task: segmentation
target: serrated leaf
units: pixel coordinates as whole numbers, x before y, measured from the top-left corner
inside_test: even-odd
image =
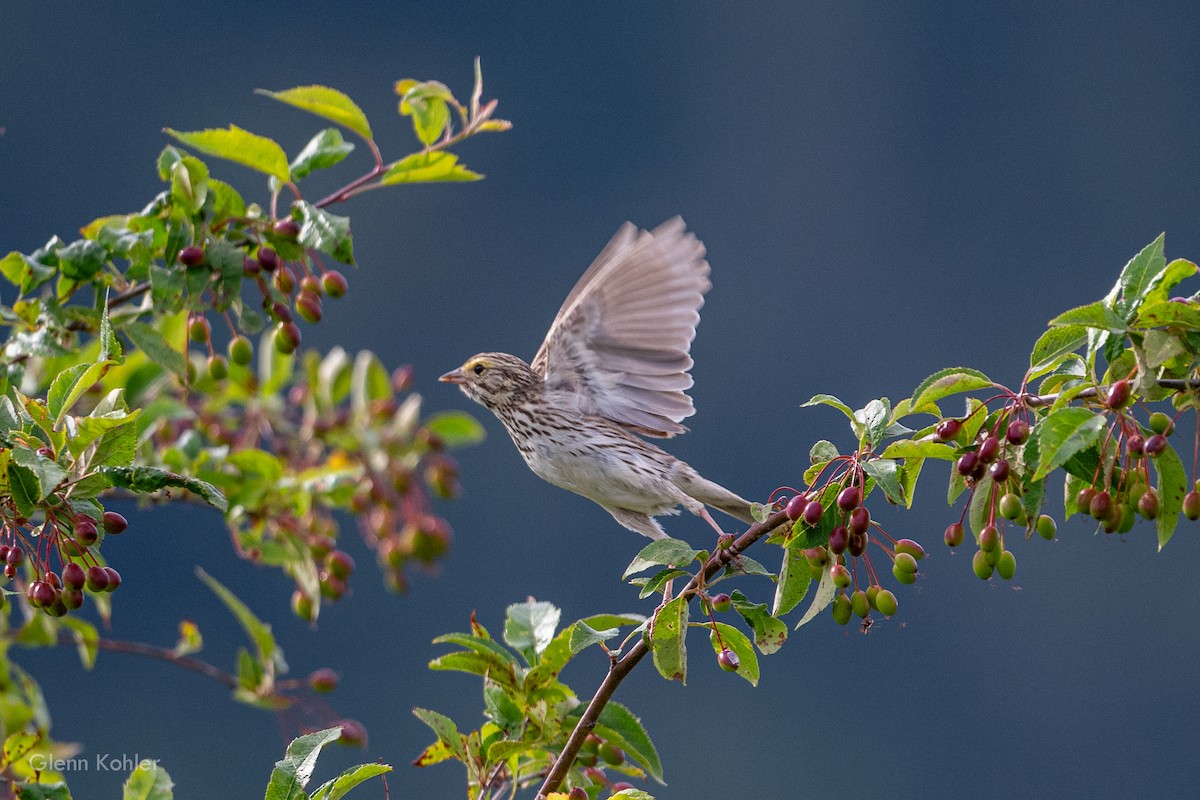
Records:
[[[873,447],[882,441],[889,423],[891,412],[890,402],[886,397],[870,401],[864,408],[854,412],[854,419],[859,424],[863,438],[868,445]]]
[[[532,598],[523,603],[513,604],[507,607],[503,639],[510,647],[523,653],[532,665],[536,661],[536,655],[542,653],[554,637],[561,614],[560,609],[548,602],[537,601]]]
[[[814,443],[810,449],[809,456],[810,464],[815,464],[826,463],[839,456],[838,448],[827,440],[822,439]]]
[[[1133,325],[1139,328],[1170,327],[1179,327],[1194,330],[1200,329],[1200,307],[1194,303],[1166,300],[1142,308]]]
[[[107,466],[100,468],[112,485],[139,493],[149,493],[170,487],[186,488],[223,512],[228,511],[228,502],[222,493],[210,483],[194,478],[177,474],[159,468],[143,466],[133,467],[116,467]]]
[[[160,766],[157,761],[149,759],[142,759],[123,785],[123,800],[173,800],[173,782],[166,770]]]
[[[459,411],[446,411],[433,414],[425,421],[425,428],[442,440],[447,447],[458,447],[476,444],[483,441],[486,435],[484,427],[470,413]]]
[[[448,717],[435,711],[418,707],[413,709],[413,714],[431,729],[435,734],[440,742],[446,745],[456,758],[463,759],[466,755],[464,737],[458,730],[454,722]]]
[[[809,607],[793,629],[798,629],[812,620],[832,602],[835,594],[835,587],[832,580],[829,566],[825,566],[817,590]]]
[[[485,176],[475,172],[458,163],[456,155],[443,151],[436,151],[410,155],[393,164],[380,180],[380,186],[408,183],[459,182],[480,180]]]
[[[1152,462],[1158,478],[1157,489],[1160,501],[1160,510],[1156,522],[1158,545],[1160,552],[1170,539],[1176,529],[1183,506],[1183,499],[1189,488],[1186,469],[1173,447],[1169,446]]]
[[[1182,281],[1200,272],[1196,264],[1183,259],[1175,259],[1167,265],[1155,280],[1151,281],[1151,287],[1145,294],[1141,306],[1146,307],[1169,299],[1173,289]]]
[[[307,800],[307,795],[302,791],[311,777],[322,748],[338,739],[341,734],[341,729],[335,727],[300,736],[289,744],[284,759],[277,762],[271,774],[264,800]]]
[[[686,596],[677,596],[659,608],[654,616],[651,628],[651,650],[655,667],[663,677],[686,684],[687,656],[685,642],[689,610]]]
[[[40,486],[37,476],[30,470],[21,466],[14,461],[10,461],[7,468],[7,474],[9,485],[9,491],[16,509],[20,515],[27,518],[32,517],[38,508],[37,503],[40,499]]]
[[[425,767],[440,763],[455,758],[455,754],[445,742],[438,740],[424,749],[412,762],[415,767]]]
[[[1156,239],[1145,247],[1127,263],[1113,289],[1106,298],[1107,302],[1111,303],[1119,317],[1127,320],[1143,300],[1152,287],[1159,281],[1166,266],[1165,258],[1163,254],[1165,238],[1165,234],[1160,234]]]
[[[618,628],[610,628],[597,630],[582,621],[578,621],[569,627],[569,645],[572,656],[588,647],[603,642],[618,636],[620,632]]]
[[[899,505],[908,505],[900,480],[897,462],[890,459],[878,458],[862,462],[863,471],[870,477],[875,479],[876,483],[890,501]]]
[[[599,715],[597,722],[597,730],[603,729],[602,737],[608,739],[611,734],[616,737],[619,746],[639,764],[659,783],[663,783],[663,767],[658,753],[640,719],[625,706],[615,701],[609,701]]]
[[[203,153],[228,160],[275,177],[286,183],[290,178],[287,156],[281,146],[271,139],[252,133],[234,125],[224,129],[211,129],[189,132],[182,132],[167,128],[163,130],[177,140]]]
[[[993,386],[991,379],[978,370],[962,367],[949,367],[934,373],[921,382],[911,394],[910,408],[920,408],[929,403],[934,403],[945,397],[964,392],[972,391]]]
[[[3,746],[3,762],[0,767],[5,769],[10,765],[18,761],[41,740],[41,734],[35,732],[17,731],[6,737]]]
[[[661,565],[673,567],[682,567],[691,563],[701,551],[692,548],[686,541],[669,538],[656,540],[645,546],[631,562],[622,576],[622,581],[653,566]]]
[[[808,565],[808,561],[800,547],[785,547],[772,607],[772,614],[777,617],[787,613],[797,606],[807,593],[811,584],[811,575]]]
[[[1032,480],[1041,480],[1053,470],[1061,466],[1073,455],[1096,444],[1104,428],[1105,417],[1083,408],[1067,407],[1051,412],[1035,426],[1034,433],[1038,438],[1037,450],[1039,463],[1033,466]]]
[[[1124,333],[1127,329],[1124,319],[1120,316],[1104,301],[1097,301],[1090,304],[1074,308],[1060,314],[1051,320],[1048,324],[1053,327],[1067,326],[1097,329],[1115,333]]]
[[[852,409],[835,396],[828,394],[816,394],[807,401],[800,405],[801,408],[810,407],[818,405],[827,405],[837,409],[843,413],[852,423],[856,422]]]
[[[257,90],[257,93],[306,111],[343,126],[367,140],[372,140],[372,132],[365,114],[347,95],[334,89],[320,85],[309,85],[279,91]]]
[[[159,330],[147,323],[132,322],[123,326],[122,330],[136,347],[144,352],[151,361],[164,367],[180,378],[186,377],[186,362],[181,351],[171,346]],[[178,289],[182,290],[182,284]]]
[[[293,204],[294,211],[298,214],[300,227],[298,241],[305,247],[327,253],[340,262],[354,265],[353,246],[349,217],[335,215],[304,201],[298,201]]]
[[[315,170],[328,168],[339,163],[354,150],[354,145],[344,140],[340,131],[334,128],[330,128],[321,131],[314,136],[289,164],[293,180],[298,181],[309,175]]]
[[[754,603],[748,600],[742,592],[735,590],[731,596],[733,607],[751,628],[755,636],[755,644],[764,655],[774,653],[782,647],[787,637],[787,626],[768,611],[766,604]]]
[[[1081,325],[1063,325],[1052,327],[1040,336],[1035,344],[1030,356],[1030,365],[1032,369],[1036,369],[1066,354],[1073,352],[1081,347],[1087,340],[1087,328]]]
[[[881,453],[881,458],[888,459],[929,458],[936,458],[941,460],[952,461],[956,460],[956,449],[949,445],[939,442],[906,439],[893,442]]]
[[[352,789],[371,778],[391,772],[393,767],[383,764],[362,764],[347,769],[337,777],[321,786],[310,795],[310,800],[339,800],[343,797]]]

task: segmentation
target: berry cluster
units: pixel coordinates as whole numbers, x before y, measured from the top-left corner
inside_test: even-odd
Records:
[[[58,618],[83,606],[86,590],[95,594],[113,592],[121,585],[121,577],[115,569],[101,564],[92,549],[100,539],[100,529],[111,535],[122,533],[127,527],[127,520],[119,513],[106,511],[99,521],[81,514],[47,512],[48,519],[39,525],[20,518],[6,520],[0,533],[0,556],[5,582],[17,581],[30,605]],[[3,604],[6,590],[0,597],[0,608]],[[23,565],[25,576],[18,576]],[[56,561],[61,566],[56,570],[53,565]]]
[[[621,791],[634,788],[631,784],[625,781],[611,782],[605,772],[605,766],[619,769],[626,764],[626,755],[620,747],[592,733],[586,737],[575,762],[584,767],[584,777],[594,786],[600,788],[606,787],[610,793],[615,794]],[[589,794],[583,787],[577,786],[572,788],[568,796],[572,800],[576,798],[588,798]]]
[[[890,562],[893,577],[902,584],[912,584],[917,580],[918,562],[926,556],[921,545],[910,539],[895,539],[873,520],[863,501],[869,478],[862,464],[875,457],[869,450],[831,459],[815,476],[808,491],[775,500],[794,523],[789,542],[800,536],[802,543],[813,543],[803,550],[813,579],[821,579],[827,570],[837,593],[831,605],[831,613],[836,623],[845,625],[856,615],[867,624],[872,609],[888,617],[897,613],[897,600],[893,592],[883,587],[868,548],[873,544]],[[827,474],[826,480],[818,486],[821,476]]]

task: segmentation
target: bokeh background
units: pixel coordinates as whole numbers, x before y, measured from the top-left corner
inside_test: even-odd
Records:
[[[880,394],[902,399],[930,371],[960,363],[1016,383],[1032,343],[1056,312],[1102,296],[1128,258],[1165,229],[1168,257],[1199,257],[1200,12],[1193,3],[359,3],[4,3],[0,39],[0,250],[30,250],[105,213],[139,208],[161,188],[153,168],[167,126],[187,130],[236,124],[276,138],[293,154],[322,123],[251,92],[320,82],[345,90],[368,112],[386,155],[414,147],[409,123],[396,117],[391,82],[402,77],[443,80],[465,97],[475,55],[512,131],[470,141],[458,152],[488,179],[478,184],[401,188],[362,197],[338,209],[353,216],[359,262],[348,299],[327,305],[326,322],[305,329],[306,345],[372,348],[390,365],[411,362],[429,408],[478,409],[435,377],[481,349],[532,355],[566,291],[624,219],[649,227],[678,212],[707,244],[715,275],[696,345],[693,431],[668,446],[708,476],[756,499],[798,479],[815,438],[851,443],[837,412],[797,407],[814,392],[835,392],[855,407]],[[647,664],[622,687],[618,698],[641,714],[667,765],[662,798],[834,797],[1185,797],[1199,782],[1198,531],[1186,523],[1161,556],[1148,527],[1111,539],[1074,520],[1055,542],[1019,542],[1013,584],[978,582],[965,555],[945,551],[944,466],[927,468],[914,513],[880,510],[884,526],[930,547],[919,583],[899,589],[900,614],[863,635],[822,618],[765,661],[758,689],[719,671],[697,638],[688,687],[663,682]],[[453,554],[437,574],[418,575],[406,597],[386,593],[352,527],[344,540],[361,565],[352,596],[327,610],[314,632],[289,615],[286,579],[235,560],[217,515],[192,509],[148,511],[104,551],[124,576],[112,636],[171,644],[181,615],[201,624],[210,660],[230,668],[242,634],[192,571],[200,563],[271,620],[296,675],[327,664],[344,676],[333,702],[370,729],[368,750],[332,752],[316,777],[365,759],[394,763],[393,798],[462,796],[461,770],[407,766],[431,737],[409,709],[429,705],[474,728],[482,706],[477,680],[426,671],[436,633],[465,629],[470,611],[498,632],[506,604],[532,595],[562,606],[565,621],[601,611],[650,610],[618,576],[644,542],[587,501],[544,484],[527,471],[496,420],[487,418],[488,442],[460,454],[465,497],[443,509],[457,531]],[[273,717],[232,703],[222,688],[171,666],[105,653],[90,673],[68,649],[19,655],[44,685],[58,738],[82,742],[86,755],[159,757],[176,781],[178,798],[258,796],[287,736]],[[70,775],[77,797],[115,797],[124,774],[94,770]],[[597,650],[564,675],[589,695],[606,666]],[[210,163],[252,197],[266,196],[258,177],[236,166]],[[672,535],[707,543],[707,526],[690,516],[665,520]],[[348,180],[368,159],[359,151],[337,173]],[[765,599],[770,587],[747,580],[737,585]]]

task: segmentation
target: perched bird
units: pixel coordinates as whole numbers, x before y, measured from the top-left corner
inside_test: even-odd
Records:
[[[648,232],[625,223],[570,292],[531,364],[507,353],[481,352],[439,379],[458,384],[467,396],[491,410],[501,420],[530,469],[542,479],[595,501],[627,528],[654,539],[666,537],[655,516],[675,512],[680,504],[722,532],[705,507],[711,506],[747,523],[753,522],[748,501],[699,475],[692,467],[638,436],[669,438],[686,430],[679,422],[695,412],[691,398],[684,392],[692,386],[690,349],[704,296],[711,285],[704,247],[677,217]]]

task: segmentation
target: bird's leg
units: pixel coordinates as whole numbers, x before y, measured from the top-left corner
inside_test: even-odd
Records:
[[[717,533],[719,538],[727,535],[720,526],[713,518],[705,506],[701,505],[699,509],[696,513],[710,525]]]

